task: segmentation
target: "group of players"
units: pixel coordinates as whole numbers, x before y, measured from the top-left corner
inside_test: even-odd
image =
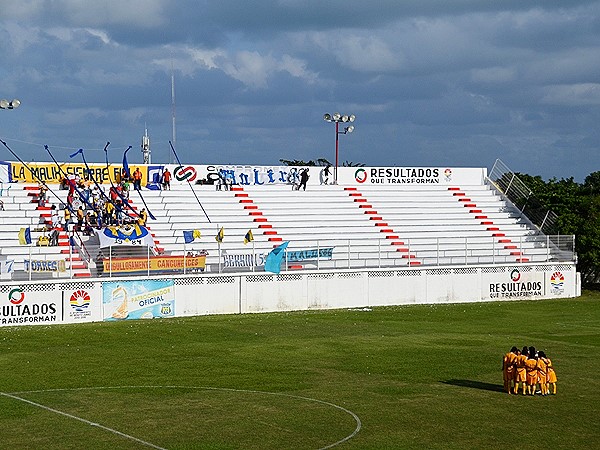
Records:
[[[544,395],[557,394],[557,379],[552,362],[543,351],[536,351],[535,347],[525,347],[521,350],[513,346],[509,352],[504,355],[502,365],[504,384],[504,390],[509,394],[519,394],[520,387],[522,395],[532,395],[539,394]]]

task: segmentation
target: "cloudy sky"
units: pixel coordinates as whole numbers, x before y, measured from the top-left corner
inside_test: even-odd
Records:
[[[140,141],[146,125],[150,134],[153,163],[170,162],[169,141],[172,137],[171,72],[176,80],[176,146],[181,162],[200,164],[278,164],[279,159],[335,159],[335,126],[321,118],[326,111],[356,114],[355,133],[340,136],[340,160],[379,166],[470,166],[491,168],[497,157],[514,170],[544,177],[584,179],[591,172],[600,170],[600,0],[389,0],[330,2],[302,0],[0,0],[0,98],[20,98],[20,109],[0,112],[0,136],[24,160],[49,160],[42,147],[47,143],[57,158],[67,160],[71,150],[83,147],[88,161],[103,161],[105,141],[111,141],[109,157],[117,162],[126,146],[133,145],[129,160],[141,163]],[[14,159],[2,146],[0,159]]]

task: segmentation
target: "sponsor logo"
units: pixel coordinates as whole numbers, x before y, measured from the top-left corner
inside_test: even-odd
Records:
[[[174,178],[178,181],[186,181],[192,182],[196,179],[197,175],[196,169],[192,166],[179,166],[174,169]]]
[[[15,305],[22,303],[25,298],[25,295],[22,289],[18,288],[14,288],[9,292],[8,297],[9,302]]]
[[[490,298],[525,298],[538,297],[543,295],[543,281],[527,281],[523,280],[520,272],[515,268],[510,274],[510,282],[498,283],[491,283],[489,286]]]
[[[357,169],[355,173],[355,179],[357,183],[364,183],[367,179],[367,173],[365,169],[359,168],[361,169]]]
[[[69,299],[70,305],[74,311],[81,312],[87,310],[90,304],[91,300],[89,293],[84,290],[78,290],[73,292]]]
[[[564,291],[564,277],[562,273],[560,272],[554,272],[551,276],[550,278],[551,290],[553,294],[558,295],[563,293]]]
[[[445,181],[451,181],[452,175],[452,170],[448,168],[447,167],[444,171]]]

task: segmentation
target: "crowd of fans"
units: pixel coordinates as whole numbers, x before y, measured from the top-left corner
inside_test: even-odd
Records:
[[[88,179],[82,179],[77,176],[69,176],[61,181],[61,189],[69,190],[63,210],[62,218],[56,205],[51,205],[51,231],[73,229],[87,235],[92,235],[95,229],[99,229],[109,226],[115,226],[134,223],[145,226],[148,214],[144,208],[138,214],[129,204],[129,194],[132,184],[134,189],[140,190],[142,177],[139,168],[129,176],[124,173],[119,183],[110,187],[107,193],[104,187],[95,183]],[[44,207],[48,202],[47,187],[45,183],[40,183],[39,189],[38,204]]]

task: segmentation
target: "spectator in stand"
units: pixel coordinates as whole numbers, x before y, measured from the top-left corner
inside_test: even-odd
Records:
[[[65,231],[68,231],[68,228],[71,223],[72,216],[71,214],[70,205],[65,205],[64,212],[64,227]]]
[[[77,216],[78,224],[77,222],[78,230],[82,232],[85,219],[85,212],[83,208],[83,206],[80,206],[77,211]]]
[[[123,203],[120,199],[118,199],[115,204],[115,219],[116,225],[122,225],[123,223],[124,218]]]
[[[53,229],[55,229],[60,228],[61,224],[60,223],[60,217],[56,205],[52,205],[51,210],[51,225]]]
[[[45,182],[40,182],[39,187],[38,206],[42,207],[46,204],[47,200],[47,194],[48,188]]]
[[[171,173],[170,172],[167,167],[164,171],[162,177],[163,190],[170,190]]]
[[[306,188],[306,185],[309,178],[309,174],[308,173],[309,169],[307,168],[306,168],[301,172],[300,179],[300,184],[298,188],[299,191],[301,187],[305,192]]]
[[[140,213],[137,219],[137,224],[141,226],[146,226],[146,225],[148,214],[145,208],[143,208]]]
[[[141,191],[142,174],[139,168],[139,167],[134,171],[133,175],[133,179],[134,189],[139,191],[140,189]]]
[[[114,204],[111,202],[106,202],[104,205],[103,214],[104,216],[103,221],[107,226],[116,224],[115,223],[115,219],[114,215],[115,209]]]

